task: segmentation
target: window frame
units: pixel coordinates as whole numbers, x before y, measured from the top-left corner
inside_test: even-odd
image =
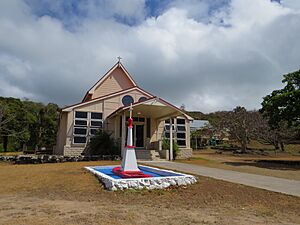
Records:
[[[176,118],[176,124],[175,122],[174,124],[175,120],[173,119],[172,118],[173,136],[173,140],[175,140],[179,147],[180,148],[184,148],[186,147],[187,133],[186,124],[186,120],[181,118]],[[164,138],[169,139],[170,139],[170,123],[170,119],[168,119],[164,121],[164,128],[163,132]],[[184,134],[185,136],[185,138],[179,138],[178,139],[177,134]],[[184,145],[178,144],[178,140],[180,142],[184,141],[185,144]],[[181,123],[177,123],[177,120],[181,121],[179,122]],[[179,127],[184,129],[181,129],[183,130],[178,129]],[[183,120],[184,122],[183,124],[182,121],[179,120]],[[167,137],[168,135],[169,137]]]
[[[87,145],[91,137],[94,136],[94,135],[91,130],[94,130],[103,129],[103,112],[99,112],[83,111],[74,111],[73,125],[72,138],[72,144],[74,145],[78,145],[83,146]],[[86,112],[87,114],[87,118],[77,118],[76,115],[77,112]],[[84,134],[75,134],[75,130],[76,128],[81,129],[86,129],[86,133]],[[100,113],[101,115],[101,119],[92,119],[92,113]],[[75,142],[75,138],[77,137],[84,137],[86,138],[86,142]],[[92,121],[101,122],[101,125],[99,126],[92,125]],[[76,121],[85,121],[85,125],[80,124],[76,124]]]
[[[176,143],[177,143],[179,147],[183,148],[186,147],[187,134],[186,129],[186,120],[181,118],[177,118],[176,120]],[[185,138],[178,138],[177,134],[185,134]],[[185,144],[183,145],[179,144],[178,141],[184,141]],[[183,120],[184,122],[185,123],[180,122],[179,124],[177,121],[179,120]],[[179,130],[178,128],[180,127],[184,129],[183,130]]]
[[[121,101],[122,105],[125,106],[129,106],[134,103],[134,98],[130,95],[127,94],[127,95],[122,96]],[[123,99],[124,101],[125,97],[130,97],[132,101],[132,102],[128,104],[124,104]]]

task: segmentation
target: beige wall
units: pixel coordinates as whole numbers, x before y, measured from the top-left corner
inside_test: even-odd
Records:
[[[61,155],[63,154],[63,150],[66,140],[67,121],[67,113],[61,113],[60,118],[58,131],[57,136],[57,140],[55,149],[54,154]]]
[[[96,87],[92,96],[92,99],[106,95],[117,92],[122,90],[127,89],[134,86],[122,69],[118,68],[116,68],[101,84],[100,86]]]
[[[103,101],[98,101],[93,103],[91,103],[83,106],[77,107],[73,110],[76,111],[81,111],[96,112],[103,112]]]
[[[138,101],[140,97],[147,97],[141,91],[137,90],[133,90],[128,92],[127,92],[124,94],[119,95],[109,98],[105,99],[104,102],[104,118],[105,118],[115,111],[119,108],[123,106],[122,99],[125,95],[129,95],[133,97],[135,103],[136,102]]]

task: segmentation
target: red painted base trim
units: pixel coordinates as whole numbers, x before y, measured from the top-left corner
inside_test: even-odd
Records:
[[[126,145],[125,147],[128,148],[135,148],[135,146]]]
[[[112,169],[114,174],[123,178],[147,178],[152,177],[152,175],[146,174],[141,171],[123,171],[122,172],[121,167],[116,167]]]

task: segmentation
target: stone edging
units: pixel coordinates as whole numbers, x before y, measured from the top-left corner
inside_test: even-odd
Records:
[[[168,170],[165,170],[147,166],[142,166],[148,168],[152,170],[159,170],[163,172],[180,174],[182,176],[175,176],[147,178],[124,179],[114,179],[108,176],[93,169],[93,167],[84,167],[92,173],[104,184],[105,188],[111,191],[130,189],[150,189],[148,190],[157,189],[163,189],[167,188],[171,186],[177,186],[188,185],[193,184],[197,182],[197,180],[194,176],[181,173]]]
[[[32,164],[51,163],[55,163],[72,162],[89,161],[110,160],[121,160],[120,156],[116,155],[93,156],[70,156],[50,155],[19,155],[15,156],[0,156],[0,161],[9,162],[13,162],[16,164]]]

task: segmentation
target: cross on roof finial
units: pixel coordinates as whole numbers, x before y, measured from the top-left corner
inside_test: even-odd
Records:
[[[117,57],[119,64],[122,58],[119,56]]]

